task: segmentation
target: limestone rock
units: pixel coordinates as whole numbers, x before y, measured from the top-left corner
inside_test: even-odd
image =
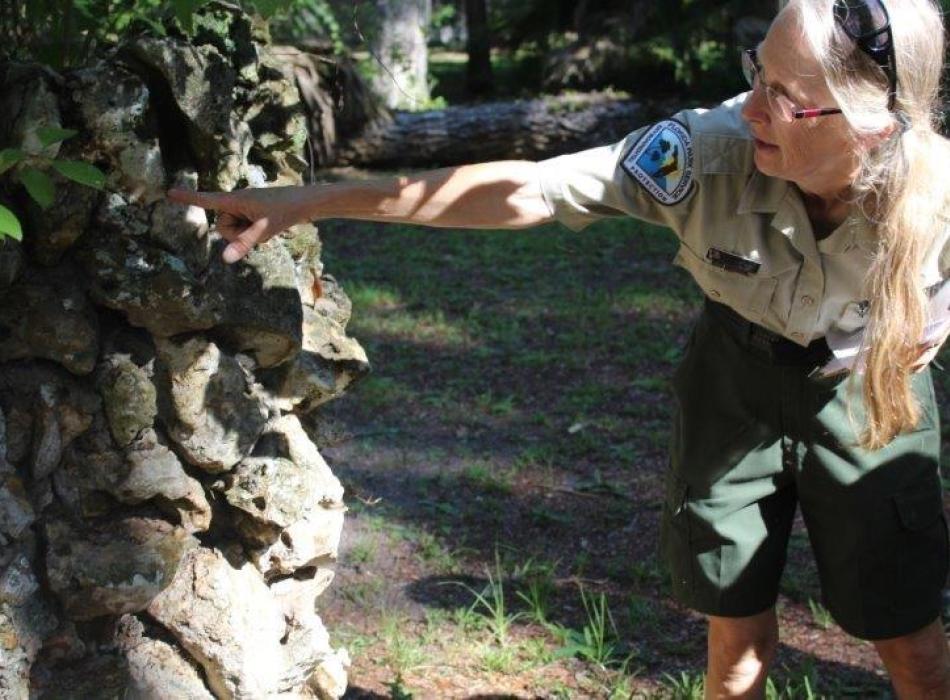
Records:
[[[194,17],[194,30],[192,42],[197,45],[207,44],[216,48],[231,64],[240,79],[251,85],[256,84],[259,78],[257,69],[258,59],[258,48],[253,39],[253,32],[251,20],[238,6],[228,3],[214,0],[203,7]]]
[[[192,144],[203,158],[213,154],[216,137],[231,131],[229,117],[233,107],[233,88],[236,76],[233,69],[217,49],[211,45],[195,46],[166,38],[139,37],[127,46],[132,57],[150,70],[157,72],[170,89],[172,98],[187,120]]]
[[[260,375],[264,383],[273,394],[275,405],[284,411],[306,413],[327,402],[340,396],[352,382],[364,376],[371,370],[365,351],[358,341],[347,336],[340,325],[328,315],[324,315],[317,310],[304,306],[304,334],[303,349],[292,362]]]
[[[130,324],[148,329],[156,337],[170,337],[189,332],[214,329],[215,334],[233,350],[252,354],[260,367],[270,367],[293,357],[302,347],[302,310],[294,280],[293,261],[279,240],[273,240],[251,252],[240,265],[227,266],[220,259],[224,243],[216,245],[206,269],[194,273],[182,258],[159,248],[147,233],[150,219],[147,211],[114,195],[105,198],[96,217],[97,229],[86,237],[77,255],[90,281],[90,294],[96,302],[124,313]]]
[[[264,166],[270,175],[269,179],[276,185],[299,184],[299,174],[305,171],[308,163],[299,156],[308,137],[306,116],[296,85],[284,79],[259,81],[255,87],[252,103],[246,111],[245,119],[254,137],[254,144],[249,155],[254,160]]]
[[[0,121],[6,132],[6,145],[31,152],[40,152],[54,158],[58,155],[59,145],[55,144],[44,150],[37,131],[45,127],[62,127],[61,114],[56,89],[60,77],[51,70],[40,65],[8,62],[2,72],[2,93],[0,97]]]
[[[212,473],[226,471],[248,454],[268,419],[268,411],[263,400],[253,391],[252,380],[235,358],[223,353],[217,345],[200,338],[193,338],[180,345],[161,339],[156,339],[163,390],[162,398],[169,405],[161,412],[170,436],[190,463]]]
[[[113,700],[117,698],[140,699],[132,692],[134,685],[127,659],[110,649],[88,655],[65,665],[55,666],[48,663],[44,657],[34,670],[31,680],[31,700]]]
[[[8,451],[7,446],[7,423],[2,404],[0,404],[0,474],[8,473],[12,473],[13,469],[11,465],[7,462]]]
[[[291,573],[305,567],[331,562],[336,558],[345,509],[342,503],[342,487],[304,431],[295,415],[286,415],[269,423],[255,449],[255,456],[242,461],[225,480],[225,496],[230,504],[242,512],[236,523],[256,565],[268,577]]]
[[[39,582],[34,573],[25,549],[20,549],[6,566],[0,566],[0,697],[23,700],[31,697],[29,682],[30,668],[45,639],[57,627],[57,620],[51,608],[41,594]]]
[[[116,194],[105,198],[97,216],[95,228],[87,234],[76,253],[89,281],[89,294],[97,303],[124,313],[129,323],[149,330],[154,335],[164,337],[211,328],[217,323],[216,312],[224,303],[219,293],[205,287],[179,257],[150,244],[147,240],[147,211],[130,204]]]
[[[117,445],[124,447],[128,445],[145,430],[152,428],[157,411],[156,391],[147,370],[135,364],[128,355],[115,353],[103,358],[97,378],[97,387],[103,400],[103,405],[109,424],[111,434]]]
[[[211,509],[200,483],[186,474],[174,453],[157,442],[154,431],[148,430],[139,440],[132,444],[125,455],[131,469],[125,479],[117,485],[113,493],[123,503],[136,504],[154,498],[162,509],[176,512],[180,524],[186,531],[192,533],[207,530],[211,520]]]
[[[57,362],[73,373],[81,375],[91,372],[95,364],[98,351],[98,332],[95,314],[78,284],[75,272],[66,268],[42,273],[29,269],[7,290],[8,298],[17,300],[15,304],[0,304],[0,336],[4,339],[0,347],[0,362],[29,358],[42,358]]]
[[[91,136],[83,151],[87,159],[107,163],[106,171],[109,179],[109,190],[127,193],[133,200],[156,201],[164,196],[165,174],[157,134],[147,117],[150,103],[150,92],[142,79],[123,67],[101,63],[73,72],[70,76],[67,88],[76,106],[83,132]]]
[[[214,700],[214,696],[206,688],[196,668],[183,657],[179,649],[168,642],[148,636],[141,621],[131,615],[125,615],[119,621],[120,648],[127,663],[130,683],[125,696],[143,700],[163,700],[168,697],[177,700]]]
[[[229,302],[221,305],[217,321],[216,334],[234,351],[252,355],[259,367],[273,367],[295,356],[301,350],[303,313],[296,285],[293,260],[280,239],[273,239],[251,251],[239,265],[227,266],[220,263],[220,250],[216,255],[215,263],[209,270],[207,284],[217,290]]]
[[[149,605],[148,613],[172,633],[183,647],[202,665],[209,685],[217,697],[252,700],[267,697],[289,687],[286,681],[289,664],[280,641],[286,633],[286,625],[280,608],[258,572],[249,563],[235,569],[218,551],[197,548],[186,556],[172,584]]]
[[[316,579],[300,581],[293,578],[288,578],[272,585],[271,590],[283,613],[287,626],[284,650],[290,661],[288,668],[300,675],[288,676],[285,682],[291,687],[298,687],[305,684],[313,674],[316,667],[334,654],[330,646],[329,635],[316,612],[315,600],[322,590],[323,581]]]
[[[206,211],[200,207],[179,204],[166,199],[155,202],[151,209],[149,236],[160,247],[180,257],[192,273],[198,275],[209,266],[211,258],[211,239]],[[197,175],[193,172],[178,174],[174,182],[174,187],[191,190],[195,190],[197,186]]]
[[[71,375],[50,365],[15,364],[0,368],[0,402],[7,419],[7,459],[15,464],[28,461],[35,480],[44,479],[58,466],[65,448],[92,425],[94,416],[99,408],[99,399]]]
[[[54,487],[61,501],[75,517],[93,517],[107,514],[114,506],[106,494],[121,503],[132,505],[153,501],[159,509],[173,517],[185,531],[192,533],[206,530],[210,523],[211,511],[200,482],[186,474],[176,455],[159,441],[155,431],[150,428],[144,431],[123,450],[116,449],[101,419],[93,428],[77,441],[73,449],[67,452],[63,466],[54,476]]]
[[[104,615],[119,615],[144,609],[172,580],[185,553],[197,546],[197,541],[183,530],[159,520],[138,517],[112,521],[93,527],[77,527],[63,520],[48,519],[45,530],[48,541],[47,568],[50,586],[59,598],[67,615],[74,619],[82,620]]]
[[[348,672],[351,662],[348,652],[341,648],[332,651],[321,659],[309,681],[309,687],[313,689],[322,700],[335,700],[342,697],[347,690]]]
[[[0,242],[0,292],[5,292],[14,282],[18,277],[22,270],[24,265],[23,258],[22,245],[18,242],[5,236]]]
[[[27,206],[25,224],[28,228],[29,244],[32,258],[41,264],[47,266],[57,265],[88,227],[100,195],[97,190],[74,183],[54,173],[52,177],[56,185],[54,202],[49,208],[43,209],[31,203]]]
[[[13,472],[5,472],[0,468],[0,548],[10,545],[21,537],[22,533],[35,521],[35,515],[28,496],[23,484],[19,477]]]

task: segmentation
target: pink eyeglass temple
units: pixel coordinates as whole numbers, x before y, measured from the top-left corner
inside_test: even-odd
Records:
[[[835,108],[812,108],[810,109],[804,109],[795,111],[793,115],[795,119],[810,118],[843,113],[842,110]]]

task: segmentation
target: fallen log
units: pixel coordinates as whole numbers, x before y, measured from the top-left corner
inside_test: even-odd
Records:
[[[608,93],[593,93],[521,101],[488,103],[424,112],[395,112],[371,122],[359,136],[339,145],[336,164],[375,168],[444,166],[500,159],[523,159],[536,160],[616,141],[641,125],[673,111],[669,107],[627,99],[620,99]]]

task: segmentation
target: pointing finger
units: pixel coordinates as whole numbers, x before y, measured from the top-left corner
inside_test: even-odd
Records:
[[[168,199],[183,204],[198,206],[207,209],[217,210],[223,208],[228,199],[227,193],[218,193],[200,192],[178,189],[172,189],[167,192]]]
[[[264,239],[270,223],[268,219],[265,217],[256,221],[233,240],[232,240],[223,253],[223,258],[226,263],[231,264],[241,259],[259,242]]]

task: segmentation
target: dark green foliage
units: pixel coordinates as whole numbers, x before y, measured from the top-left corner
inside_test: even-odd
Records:
[[[57,69],[66,69],[87,63],[98,48],[113,45],[125,37],[142,33],[156,35],[179,34],[190,35],[194,29],[194,16],[209,0],[35,0],[23,3],[16,0],[0,0],[0,56],[10,59],[38,61]],[[327,0],[242,0],[238,3],[249,12],[258,14],[266,19],[278,19],[299,30],[322,31],[333,40],[339,41],[339,29]]]

